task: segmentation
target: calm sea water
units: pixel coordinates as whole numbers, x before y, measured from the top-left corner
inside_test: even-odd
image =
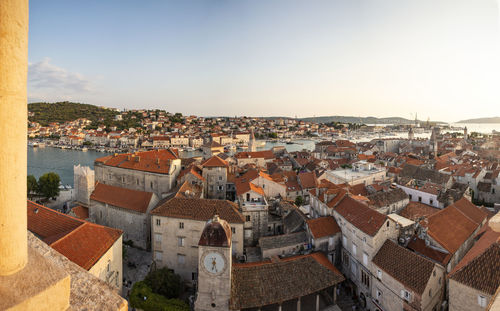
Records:
[[[80,151],[63,149],[48,147],[42,148],[34,147],[28,147],[28,174],[33,175],[37,178],[48,172],[55,172],[60,176],[61,182],[65,185],[73,185],[73,166],[79,164],[85,166],[89,166],[93,169],[94,159],[108,155],[106,153],[91,151],[84,152]]]

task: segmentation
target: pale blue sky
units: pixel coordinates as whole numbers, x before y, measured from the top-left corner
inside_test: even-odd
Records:
[[[353,115],[358,116],[399,116],[411,118],[416,111],[421,119],[452,121],[467,118],[500,115],[500,55],[499,12],[496,0],[391,0],[297,1],[292,0],[202,1],[187,0],[171,1],[72,1],[30,0],[29,101],[69,100],[120,108],[161,108],[169,111],[208,116],[218,115],[287,116]]]

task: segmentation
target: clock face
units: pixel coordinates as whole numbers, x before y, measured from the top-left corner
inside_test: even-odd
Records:
[[[223,257],[220,253],[214,252],[208,252],[203,259],[203,263],[206,270],[211,273],[216,274],[222,272],[225,266],[225,261]]]

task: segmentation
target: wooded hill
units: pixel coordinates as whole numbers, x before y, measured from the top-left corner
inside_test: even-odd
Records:
[[[99,119],[110,120],[119,112],[113,110],[99,107],[93,105],[69,102],[59,102],[53,103],[39,102],[37,103],[32,103],[28,104],[28,111],[33,113],[34,115],[29,117],[29,120],[33,122],[37,122],[44,126],[45,126],[52,122],[58,122],[62,123],[68,121],[72,121],[81,118],[86,118],[96,123]]]

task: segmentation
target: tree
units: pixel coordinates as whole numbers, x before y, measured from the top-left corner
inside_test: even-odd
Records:
[[[28,175],[27,178],[27,189],[28,197],[32,200],[34,193],[35,195],[38,191],[38,184],[36,178],[32,175]]]
[[[300,207],[304,202],[302,196],[297,196],[295,200],[295,205],[296,205]]]
[[[38,182],[38,193],[47,199],[54,198],[58,196],[60,191],[59,186],[60,182],[60,178],[59,175],[53,172],[43,174],[39,179]]]
[[[190,309],[188,305],[184,301],[175,298],[169,299],[161,295],[154,293],[148,285],[144,281],[140,281],[135,283],[133,287],[129,297],[130,305],[135,308],[138,308],[145,311],[189,311]]]
[[[182,289],[181,282],[181,277],[169,270],[165,267],[149,273],[143,281],[151,288],[154,293],[164,296],[168,298],[176,298],[179,296]]]

